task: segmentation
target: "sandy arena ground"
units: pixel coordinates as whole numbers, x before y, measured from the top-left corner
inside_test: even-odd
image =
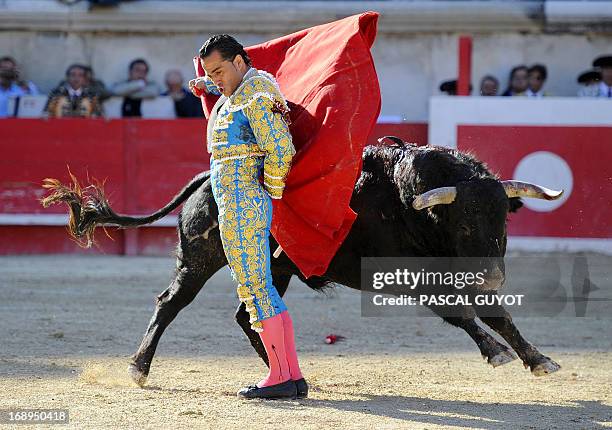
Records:
[[[324,429],[328,428],[409,429],[475,428],[482,429],[569,429],[612,428],[612,320],[610,308],[585,318],[515,318],[524,336],[563,367],[558,373],[537,379],[517,360],[495,369],[484,362],[468,335],[434,317],[361,318],[359,293],[342,287],[327,295],[314,293],[294,278],[285,299],[296,324],[298,350],[304,372],[311,385],[311,397],[301,401],[249,401],[236,399],[235,392],[244,385],[256,382],[267,371],[232,318],[238,298],[226,268],[209,281],[195,301],[179,315],[161,339],[146,388],[133,386],[126,373],[129,356],[137,349],[154,307],[154,296],[167,287],[174,264],[173,258],[98,256],[24,256],[0,258],[0,408],[68,408],[71,423],[49,428],[161,428]],[[611,274],[612,257],[593,256],[590,267],[600,274]],[[333,345],[326,345],[323,338],[332,332],[347,338]]]

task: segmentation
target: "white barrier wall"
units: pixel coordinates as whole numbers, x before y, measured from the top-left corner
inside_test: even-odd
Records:
[[[452,147],[457,147],[457,125],[479,124],[500,125],[554,125],[561,126],[578,125],[612,127],[612,100],[602,99],[586,99],[551,97],[536,99],[521,97],[509,98],[433,96],[429,101],[429,144]],[[606,142],[612,145],[612,141]]]
[[[13,116],[16,111],[16,117],[21,118],[39,118],[43,116],[43,111],[48,97],[43,95],[34,96],[10,97],[8,107],[9,116]],[[174,103],[172,97],[160,96],[153,99],[144,99],[141,106],[142,117],[149,119],[171,119],[176,118]],[[121,108],[123,101],[123,97],[112,97],[103,103],[104,115],[107,118],[121,118]]]

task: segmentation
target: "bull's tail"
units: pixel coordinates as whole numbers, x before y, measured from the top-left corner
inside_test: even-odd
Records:
[[[72,185],[66,186],[56,179],[48,178],[43,180],[43,188],[51,190],[51,194],[39,200],[45,208],[53,204],[64,202],[69,206],[69,217],[68,230],[70,235],[81,247],[88,248],[94,243],[94,232],[97,225],[104,224],[113,224],[123,228],[136,227],[148,224],[160,219],[168,214],[182,203],[200,187],[210,176],[210,171],[204,171],[193,178],[168,204],[151,215],[140,217],[133,217],[116,214],[112,209],[103,191],[104,183],[91,184],[84,188],[79,183],[75,176],[69,170],[69,174],[72,180]]]

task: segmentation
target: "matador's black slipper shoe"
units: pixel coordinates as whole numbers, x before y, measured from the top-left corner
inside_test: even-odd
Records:
[[[259,388],[255,385],[248,386],[238,391],[237,396],[248,399],[260,398],[267,399],[283,399],[287,398],[291,399],[295,399],[297,395],[296,383],[291,380],[285,381],[287,382]]]
[[[294,381],[296,386],[297,394],[297,398],[306,398],[308,395],[308,385],[304,378],[301,378],[301,379]]]

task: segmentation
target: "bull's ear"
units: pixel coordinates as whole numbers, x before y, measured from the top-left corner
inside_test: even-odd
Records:
[[[509,199],[509,212],[515,213],[516,212],[524,205],[519,197],[514,197]]]

